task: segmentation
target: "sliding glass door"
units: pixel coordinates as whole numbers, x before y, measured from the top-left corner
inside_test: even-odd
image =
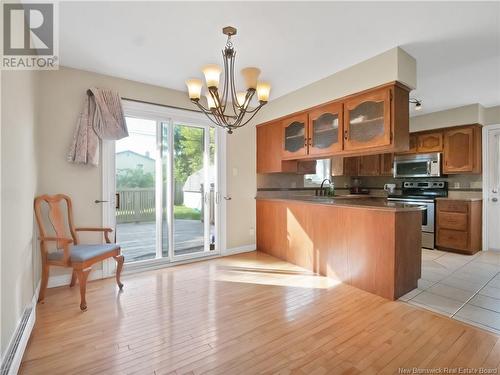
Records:
[[[170,116],[154,106],[148,106],[142,111],[135,106],[128,110],[124,105],[129,133],[129,137],[115,142],[114,160],[116,197],[114,204],[117,242],[120,244],[127,263],[170,261],[175,261],[216,254],[219,252],[218,229],[219,213],[218,148],[220,133],[205,123],[196,113],[185,116],[179,111],[177,116]]]

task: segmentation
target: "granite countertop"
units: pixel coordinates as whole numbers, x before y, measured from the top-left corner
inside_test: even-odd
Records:
[[[457,198],[443,197],[439,197],[435,199],[437,200],[441,200],[458,201],[482,201],[482,198],[478,197],[472,197],[466,198],[468,197],[462,198]]]
[[[327,197],[305,196],[296,196],[298,197],[280,198],[272,198],[256,197],[257,200],[289,201],[293,201],[310,204],[317,204],[326,205],[347,207],[367,209],[398,211],[420,211],[425,209],[425,206],[387,201],[387,199],[378,197],[356,196],[341,196]]]

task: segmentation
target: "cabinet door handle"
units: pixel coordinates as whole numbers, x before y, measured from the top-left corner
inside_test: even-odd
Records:
[[[348,138],[348,132],[346,129],[344,132],[344,139],[347,140]]]

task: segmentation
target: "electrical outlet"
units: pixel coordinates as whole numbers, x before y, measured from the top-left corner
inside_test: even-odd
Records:
[[[249,230],[249,234],[250,236],[254,236],[255,234],[255,230],[252,226]]]
[[[234,167],[232,169],[232,173],[234,177],[238,176],[238,168]]]

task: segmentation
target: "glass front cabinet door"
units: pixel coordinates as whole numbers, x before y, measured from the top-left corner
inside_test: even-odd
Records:
[[[282,159],[293,159],[307,155],[308,149],[307,114],[302,114],[285,119],[282,123],[283,145]]]
[[[359,95],[344,103],[344,150],[355,150],[376,147],[386,146],[391,144],[391,88],[386,88]]]
[[[309,122],[308,137],[309,155],[320,156],[330,154],[334,152],[342,150],[343,129],[342,103],[332,103],[309,112]]]

